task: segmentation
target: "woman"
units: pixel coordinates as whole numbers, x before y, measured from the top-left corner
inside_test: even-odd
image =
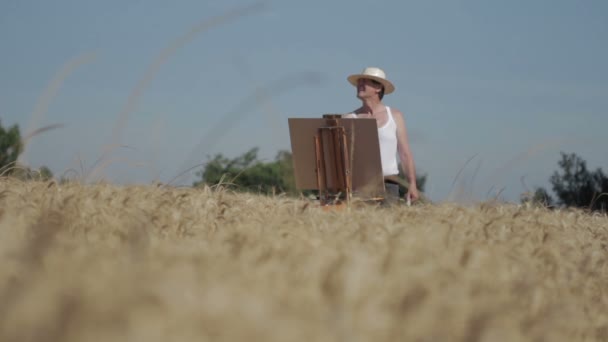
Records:
[[[375,67],[367,67],[359,74],[350,75],[347,79],[357,90],[357,96],[362,102],[362,106],[351,113],[344,115],[345,118],[375,118],[377,122],[382,168],[389,202],[397,201],[399,197],[399,187],[397,182],[393,181],[398,175],[397,154],[401,162],[409,183],[406,199],[413,202],[419,199],[419,195],[416,182],[415,166],[407,135],[407,131],[403,114],[398,110],[385,105],[382,101],[384,96],[393,92],[395,87],[387,78],[383,70]]]

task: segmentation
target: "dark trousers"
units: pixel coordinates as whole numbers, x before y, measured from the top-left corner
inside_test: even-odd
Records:
[[[399,193],[399,185],[395,183],[389,181],[385,181],[384,184],[385,184],[386,194],[384,204],[389,205],[394,205],[399,203],[400,194]]]

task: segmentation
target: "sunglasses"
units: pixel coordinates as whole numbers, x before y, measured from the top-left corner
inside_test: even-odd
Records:
[[[375,85],[380,86],[383,84],[379,82],[370,78],[361,78],[360,81],[362,80],[364,81],[368,81]]]

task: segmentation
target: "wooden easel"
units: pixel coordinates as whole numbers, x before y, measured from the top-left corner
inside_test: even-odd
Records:
[[[347,205],[350,201],[352,193],[352,175],[351,168],[347,146],[347,140],[345,128],[338,123],[339,115],[326,114],[322,116],[325,120],[325,126],[319,127],[317,133],[314,137],[316,164],[315,168],[317,184],[319,192],[319,199],[322,206],[334,204],[341,204],[344,200]]]
[[[297,189],[318,190],[319,205],[324,209],[339,209],[353,203],[355,198],[361,201],[370,202],[377,202],[383,199],[385,192],[384,181],[382,173],[377,126],[375,118],[344,118],[338,114],[325,114],[320,118],[288,118],[295,179]]]

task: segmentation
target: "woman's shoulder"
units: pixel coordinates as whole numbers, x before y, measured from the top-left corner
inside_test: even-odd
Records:
[[[343,114],[343,118],[356,118],[358,117],[358,113],[359,109],[357,109],[352,111],[351,111],[345,114]]]
[[[394,114],[401,114],[401,111],[395,107],[390,106],[386,106],[386,110],[389,111]]]
[[[389,111],[394,118],[397,117],[403,117],[403,113],[398,109],[394,107],[391,107],[387,106],[387,111]]]
[[[357,118],[359,113],[361,109],[362,108],[358,108],[346,114],[342,114],[343,118]]]

